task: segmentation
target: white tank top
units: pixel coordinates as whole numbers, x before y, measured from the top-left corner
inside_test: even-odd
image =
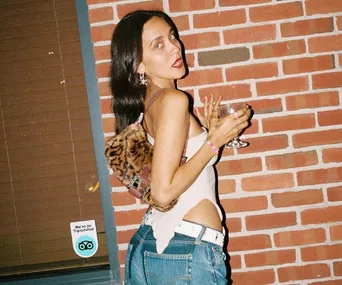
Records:
[[[213,166],[217,158],[213,157],[205,167],[193,184],[181,195],[177,204],[169,212],[161,212],[155,209],[152,209],[151,216],[153,223],[152,225],[154,237],[156,238],[157,253],[162,253],[167,246],[174,235],[174,229],[182,220],[186,213],[204,199],[207,199],[213,203],[216,207],[222,221],[222,214],[216,200],[215,189],[215,174]],[[189,160],[201,147],[207,137],[207,132],[204,128],[203,132],[195,137],[188,139],[186,154]],[[149,142],[153,145],[155,140],[147,134]]]

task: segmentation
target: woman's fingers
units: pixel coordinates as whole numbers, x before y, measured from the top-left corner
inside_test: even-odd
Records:
[[[196,115],[198,119],[204,118],[203,117],[200,112],[198,108],[198,107],[195,106],[194,108],[195,112]]]
[[[208,107],[208,115],[211,115],[213,111],[214,99],[213,93],[210,93],[210,97]]]
[[[235,114],[235,118],[237,119],[246,114],[249,115],[250,115],[251,111],[249,107],[247,106],[246,106],[241,109],[237,110],[234,114]]]
[[[203,126],[205,126],[206,123],[204,118],[200,112],[198,108],[199,107],[194,107],[195,113],[198,119],[202,125]]]

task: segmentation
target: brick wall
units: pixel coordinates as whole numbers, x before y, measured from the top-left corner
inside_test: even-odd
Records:
[[[237,153],[226,149],[217,167],[219,176],[219,191],[222,205],[226,212],[230,239],[228,250],[231,255],[232,277],[236,285],[255,284],[342,285],[342,102],[342,0],[188,0],[130,1],[88,0],[92,34],[103,114],[103,129],[106,136],[113,135],[114,118],[110,113],[110,92],[108,87],[109,49],[111,34],[115,25],[124,14],[137,8],[162,9],[172,17],[178,26],[184,44],[191,74],[179,83],[180,88],[192,94],[197,106],[201,106],[205,95],[212,91],[223,96],[225,100],[249,102],[255,112],[251,126],[242,137],[251,144]],[[137,227],[146,208],[126,193],[115,178],[111,177],[113,189],[112,199],[115,212],[121,264],[124,260],[127,244],[132,234]]]

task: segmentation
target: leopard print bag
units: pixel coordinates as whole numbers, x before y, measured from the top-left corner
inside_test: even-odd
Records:
[[[157,210],[164,212],[168,211],[173,208],[178,201],[178,197],[165,206],[158,205],[151,196],[150,181],[153,150],[153,146],[148,142],[146,132],[141,123],[143,119],[144,113],[141,113],[138,119],[135,123],[128,126],[106,143],[105,148],[105,154],[108,164],[114,172],[114,175],[127,187],[130,194],[137,198],[142,200]],[[180,164],[184,164],[187,159],[185,155],[188,139],[187,138]],[[145,114],[159,94],[161,90],[156,92],[145,112]]]
[[[175,199],[166,206],[160,206],[152,199],[150,188],[150,181],[151,169],[153,150],[153,146],[148,142],[146,133],[140,121],[143,115],[142,113],[137,122],[128,126],[112,139],[105,144],[105,154],[108,163],[114,172],[114,175],[127,187],[130,194],[139,199],[141,199],[148,204],[160,211],[165,212],[173,208],[179,199]]]

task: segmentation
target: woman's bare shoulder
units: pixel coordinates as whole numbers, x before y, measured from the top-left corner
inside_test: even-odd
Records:
[[[177,106],[179,107],[185,104],[188,105],[189,101],[187,95],[183,92],[179,90],[172,88],[167,88],[162,91],[161,101],[160,99],[160,102],[163,106],[164,104],[169,107],[172,106]]]

